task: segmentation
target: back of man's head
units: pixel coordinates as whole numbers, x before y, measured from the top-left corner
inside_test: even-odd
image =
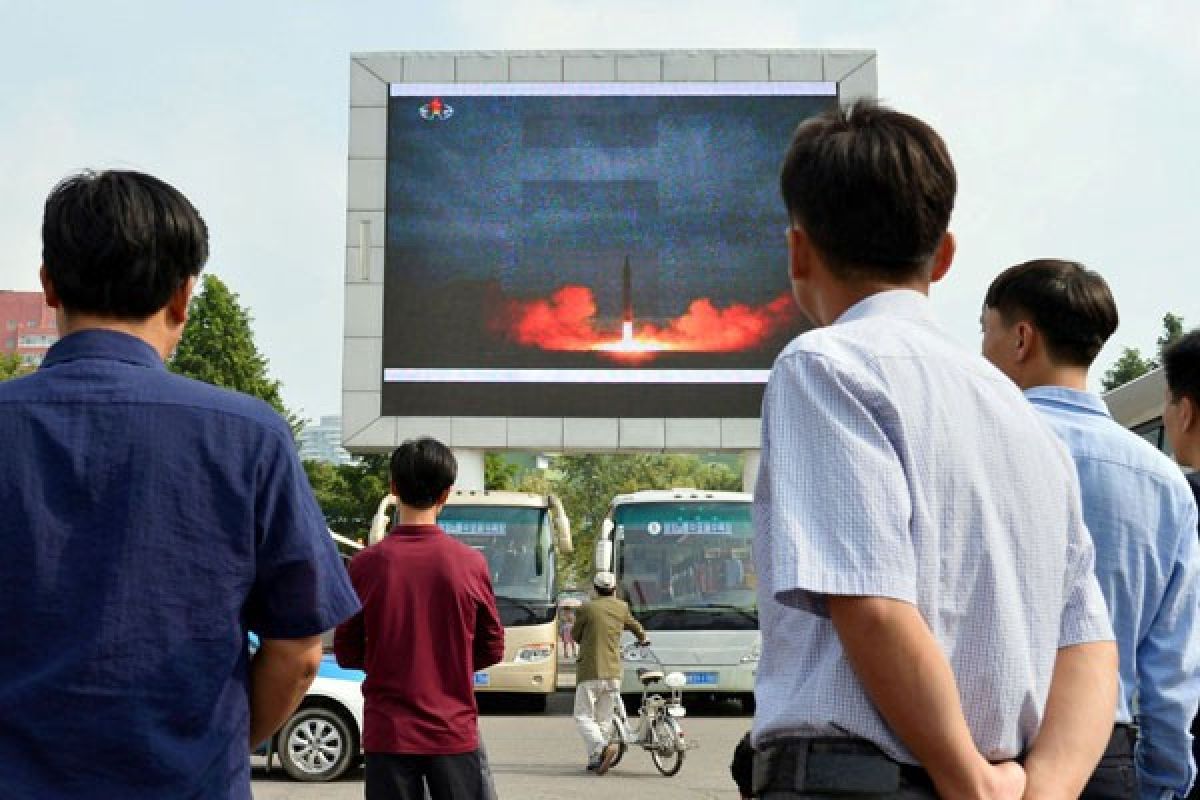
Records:
[[[407,507],[422,510],[433,508],[453,485],[457,476],[457,462],[451,450],[439,441],[428,436],[403,442],[393,453],[390,460],[390,474],[394,490],[400,502]]]
[[[1176,401],[1186,397],[1200,410],[1200,328],[1186,334],[1165,349],[1163,355],[1163,364],[1167,386],[1172,398]]]
[[[956,174],[947,148],[937,133],[920,119],[861,100],[849,109],[838,108],[804,122],[798,127],[782,167],[781,188],[792,224],[802,229],[824,260],[832,275],[843,280],[879,280],[900,285],[928,275],[931,261],[948,228],[956,192]]]
[[[1075,262],[1053,259],[1038,259],[1011,267],[999,275],[990,286],[985,297],[985,308],[996,311],[1007,326],[1025,320],[1035,327],[1044,341],[1047,355],[1056,365],[1088,368],[1119,324],[1119,318],[1115,301],[1107,284],[1099,274]]]
[[[61,181],[46,199],[43,223],[43,266],[64,309],[131,321],[145,319],[166,306],[172,294],[201,271],[208,257],[208,235],[205,223],[188,199],[168,184],[149,175],[131,171],[83,172]]]

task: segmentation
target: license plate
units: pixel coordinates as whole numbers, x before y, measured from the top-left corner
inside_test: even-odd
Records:
[[[718,685],[718,673],[714,672],[685,672],[686,685]]]
[[[487,687],[490,683],[490,676],[485,672],[476,672],[474,675],[474,686],[479,687]]]

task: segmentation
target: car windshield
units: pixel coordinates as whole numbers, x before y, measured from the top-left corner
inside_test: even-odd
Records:
[[[612,517],[619,546],[620,586],[636,617],[649,629],[753,629],[757,627],[756,582],[751,551],[752,523],[749,502],[672,502],[664,503],[640,503],[617,506]]]
[[[533,604],[540,607],[554,602],[554,577],[553,554],[547,513],[545,509],[526,507],[448,505],[444,508],[438,520],[440,526],[449,534],[482,553],[488,564],[498,601],[512,601],[511,605],[527,607]]]

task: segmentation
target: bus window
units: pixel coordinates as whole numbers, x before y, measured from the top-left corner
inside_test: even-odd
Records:
[[[749,503],[721,502],[684,502],[676,503],[637,503],[616,507],[613,517],[621,544],[620,584],[632,610],[647,628],[752,629],[757,626],[755,574],[750,545],[752,534],[751,509]]]

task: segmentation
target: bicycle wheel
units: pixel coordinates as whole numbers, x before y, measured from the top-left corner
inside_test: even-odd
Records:
[[[615,716],[611,722],[608,739],[608,742],[617,744],[618,749],[617,754],[610,766],[609,769],[617,766],[621,761],[627,750],[626,739],[628,738],[626,726]]]
[[[678,724],[673,718],[663,715],[655,719],[652,724],[654,746],[651,750],[651,758],[656,768],[665,776],[672,776],[678,773],[684,761],[685,749],[684,735]]]

